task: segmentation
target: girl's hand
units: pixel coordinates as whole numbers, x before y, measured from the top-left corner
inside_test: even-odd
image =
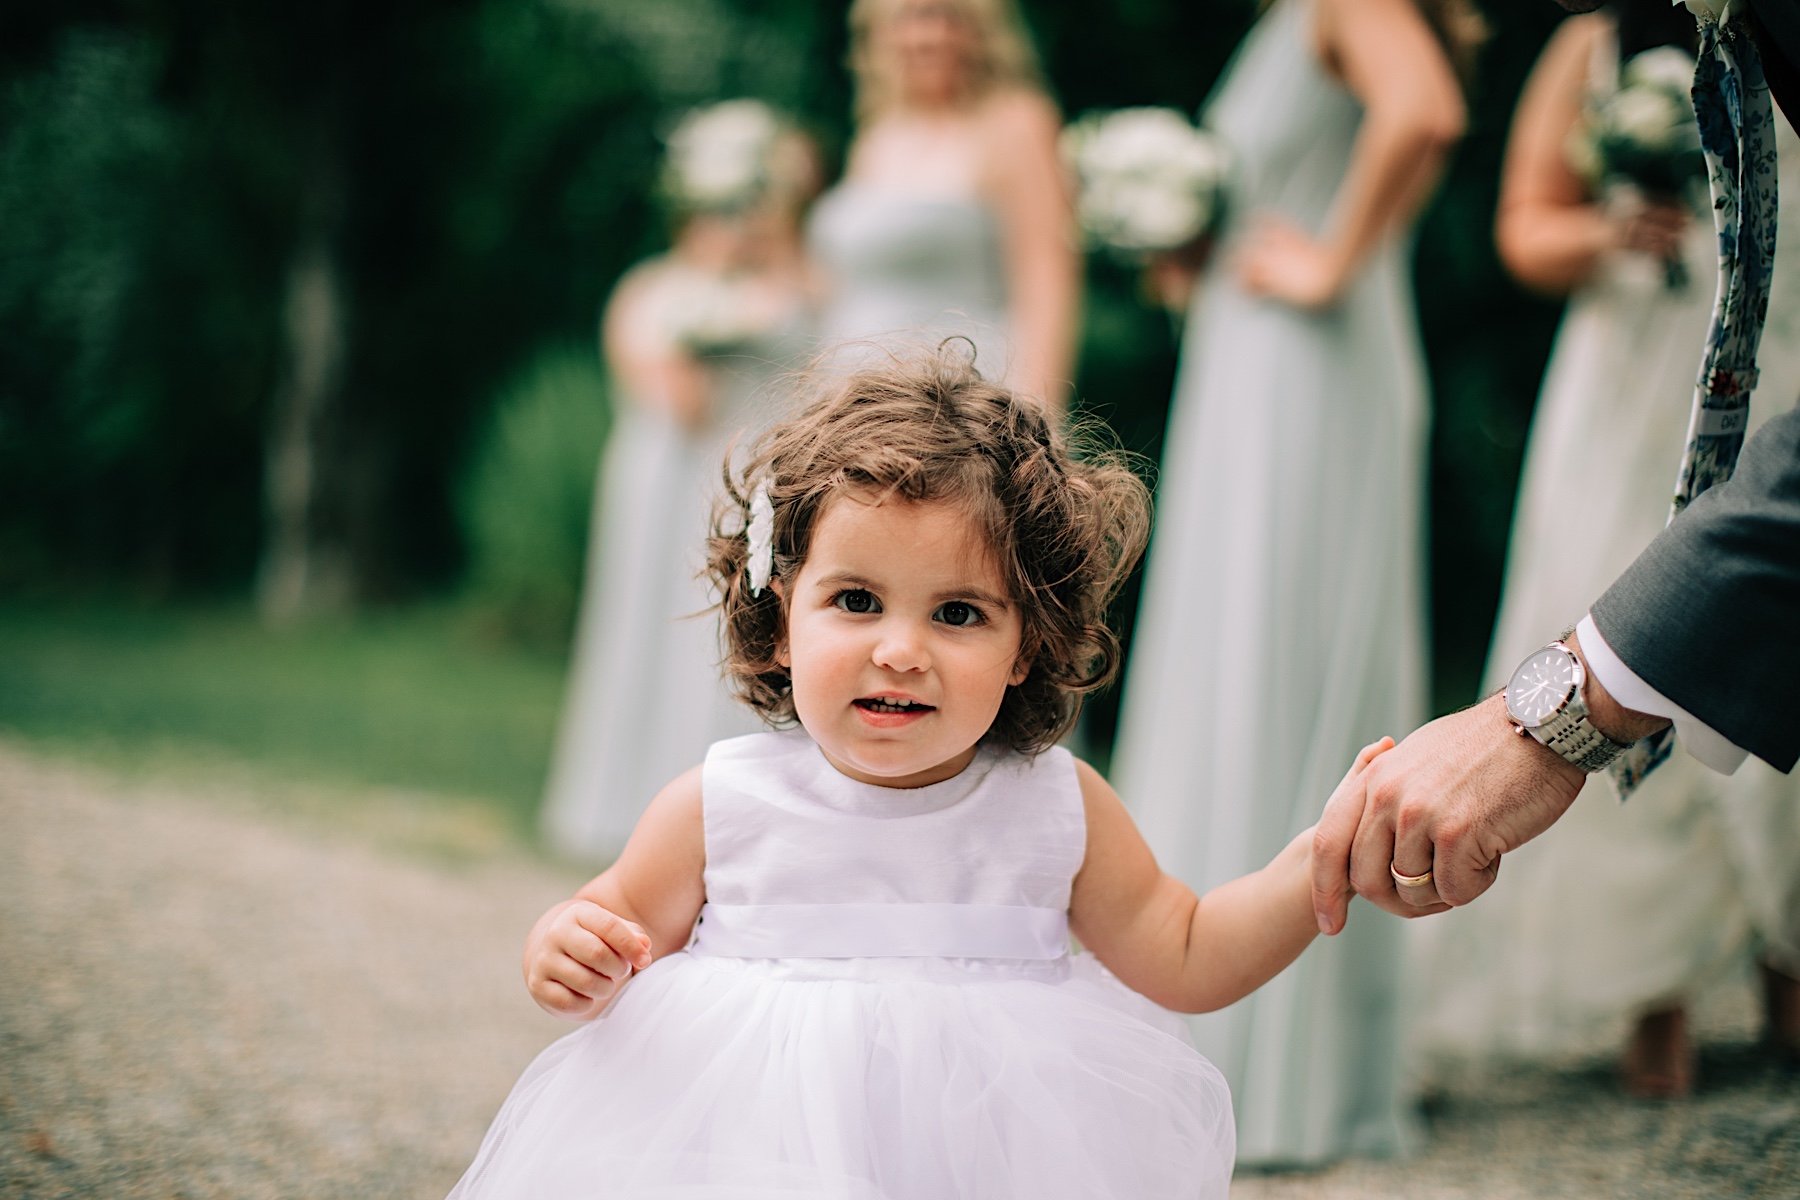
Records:
[[[1312,883],[1314,878],[1314,856],[1319,827],[1315,824],[1296,835],[1277,857],[1275,861],[1299,880],[1298,891],[1306,896],[1309,909]],[[1335,796],[1357,780],[1376,758],[1394,748],[1396,744],[1392,737],[1384,736],[1376,742],[1363,747],[1334,791]]]
[[[1276,217],[1263,217],[1249,236],[1237,265],[1241,282],[1251,294],[1272,297],[1299,309],[1313,311],[1324,309],[1336,301],[1347,281],[1346,269],[1336,254],[1291,223]]]
[[[603,1011],[634,970],[648,966],[652,959],[650,939],[639,926],[588,900],[574,899],[552,909],[538,922],[527,942],[523,966],[528,991],[541,1008],[553,1015],[576,1021],[589,1021]]]
[[[1362,772],[1376,757],[1394,748],[1396,743],[1392,736],[1383,736],[1377,742],[1367,745],[1358,753],[1344,778],[1338,786],[1342,790],[1343,784],[1359,776]]]

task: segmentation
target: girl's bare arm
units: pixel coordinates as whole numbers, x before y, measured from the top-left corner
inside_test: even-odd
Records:
[[[704,842],[701,809],[701,768],[696,767],[669,784],[651,803],[616,863],[579,889],[574,897],[547,910],[527,937],[523,965],[528,991],[547,1012],[577,1020],[587,1020],[601,1013],[633,971],[686,946],[703,901]]]
[[[1266,867],[1197,896],[1188,886],[1163,872],[1115,792],[1092,768],[1081,762],[1079,769],[1088,822],[1087,857],[1074,885],[1070,914],[1073,933],[1123,982],[1163,1006],[1182,1012],[1214,1011],[1249,994],[1294,961],[1319,933],[1311,901],[1311,829],[1299,833]],[[1385,741],[1363,750],[1350,770],[1354,775],[1392,742]]]

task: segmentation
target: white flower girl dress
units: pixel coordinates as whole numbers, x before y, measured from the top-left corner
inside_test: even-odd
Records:
[[[1085,849],[1084,809],[1072,758],[1059,747],[1030,760],[986,745],[957,777],[919,789],[888,789],[841,776],[802,730],[739,737],[713,746],[703,771],[706,903],[692,943],[633,978],[604,1015],[545,1049],[516,1085],[453,1197],[820,1197],[892,1200],[1225,1197],[1234,1157],[1230,1099],[1220,1074],[1188,1044],[1180,1020],[1115,981],[1090,956],[1068,952],[1067,907]]]

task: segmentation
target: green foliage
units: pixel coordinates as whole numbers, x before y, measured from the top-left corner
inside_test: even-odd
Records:
[[[35,69],[18,74],[0,96],[0,359],[0,584],[48,575],[127,574],[154,585],[210,582],[223,562],[247,570],[256,537],[257,402],[269,306],[255,294],[258,261],[235,236],[227,196],[195,183],[205,177],[203,141],[162,102],[158,90],[168,67],[164,46],[137,30],[76,26],[55,37]]]
[[[605,377],[593,351],[571,347],[544,352],[500,393],[461,490],[460,507],[468,559],[468,598],[488,624],[512,636],[552,649],[566,646],[580,592],[599,451],[609,422]]]
[[[304,229],[322,226],[348,317],[339,398],[319,439],[344,484],[342,537],[366,596],[406,595],[452,583],[464,557],[454,500],[457,472],[500,384],[545,345],[587,336],[612,280],[663,241],[651,195],[660,131],[682,108],[728,95],[753,94],[805,115],[830,145],[839,142],[849,114],[842,3],[810,0],[323,0],[307,6],[240,6],[209,0],[148,0],[10,8],[0,19],[0,472],[0,586],[91,581],[159,592],[246,588],[260,558],[271,401],[289,370],[283,305]]]
[[[237,607],[32,606],[0,602],[0,731],[130,768],[149,763],[237,760],[305,780],[411,787],[489,802],[505,812],[521,834],[531,830],[562,692],[561,661],[473,638],[453,611],[415,608],[402,613],[374,613],[348,623],[277,631],[264,628],[248,609]]]

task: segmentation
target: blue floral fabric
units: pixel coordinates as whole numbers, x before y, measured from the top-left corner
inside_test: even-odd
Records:
[[[1697,379],[1693,412],[1673,498],[1671,520],[1705,489],[1731,476],[1744,440],[1752,392],[1757,382],[1756,355],[1767,314],[1776,237],[1777,185],[1773,105],[1754,38],[1742,23],[1702,20],[1693,99],[1709,174],[1719,249],[1718,280],[1709,334]],[[1622,798],[1670,755],[1674,739],[1670,729],[1637,743],[1610,768]]]

